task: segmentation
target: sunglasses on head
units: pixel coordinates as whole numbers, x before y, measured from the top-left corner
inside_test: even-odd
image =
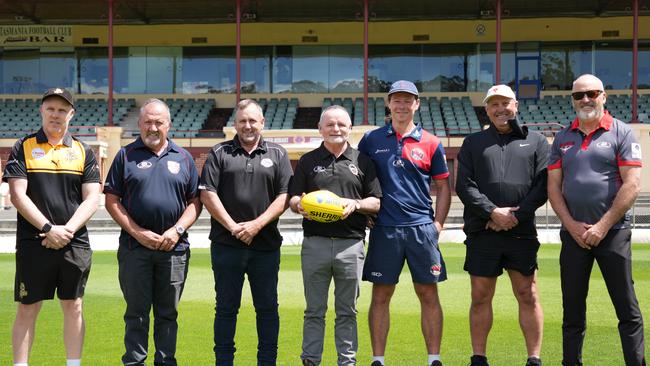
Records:
[[[586,94],[588,98],[593,99],[597,98],[599,95],[603,93],[603,91],[601,90],[589,90],[587,91],[575,92],[571,94],[573,99],[575,100],[579,100],[583,99]]]

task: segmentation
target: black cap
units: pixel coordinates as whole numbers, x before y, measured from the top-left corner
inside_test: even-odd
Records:
[[[43,95],[42,99],[41,100],[42,102],[46,100],[47,98],[55,96],[63,99],[66,101],[74,108],[74,100],[72,94],[67,90],[63,88],[57,88],[51,88],[46,91]]]

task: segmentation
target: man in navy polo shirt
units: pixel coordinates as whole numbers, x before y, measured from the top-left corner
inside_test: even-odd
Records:
[[[364,154],[360,153],[349,145],[348,138],[352,125],[349,114],[344,107],[333,105],[322,111],[318,125],[323,141],[320,147],[302,156],[297,165],[290,189],[290,208],[305,217],[302,223],[304,233],[301,254],[301,264],[306,304],[303,329],[302,360],[305,366],[320,365],[323,349],[326,315],[330,282],[334,280],[335,311],[336,315],[334,335],[338,358],[338,365],[356,365],[356,355],[358,347],[357,326],[357,303],[364,257],[364,243],[366,232],[367,214],[377,214],[380,204],[381,190],[373,162]],[[328,190],[343,198],[345,209],[341,220],[331,223],[322,223],[310,220],[300,204],[301,195],[321,189]]]
[[[217,366],[231,366],[234,362],[235,346],[234,339],[238,312],[240,307],[244,276],[247,275],[256,312],[258,343],[257,364],[261,366],[276,365],[279,327],[277,288],[282,238],[277,227],[278,219],[288,206],[287,192],[292,171],[287,151],[279,145],[263,140],[261,133],[265,122],[261,107],[254,100],[246,99],[236,105],[235,125],[236,135],[234,139],[215,145],[205,163],[201,178],[201,200],[212,216],[210,233],[212,264],[215,282],[216,300],[216,311],[214,325],[214,349]]]
[[[113,162],[105,182],[106,208],[115,221],[122,227],[118,252],[119,281],[127,307],[124,316],[126,326],[124,340],[126,350],[122,358],[123,365],[144,365],[148,352],[149,313],[153,304],[154,319],[155,365],[176,365],[177,309],[186,279],[190,255],[189,244],[186,230],[196,221],[202,208],[198,194],[198,173],[191,154],[167,138],[171,123],[170,111],[165,103],[157,99],[149,99],[142,105],[138,124],[141,134],[134,142],[120,149]]]
[[[438,246],[438,238],[449,210],[451,199],[451,191],[448,179],[449,174],[443,146],[439,139],[414,123],[414,114],[419,107],[418,90],[412,82],[401,80],[392,84],[388,94],[388,104],[391,114],[391,123],[365,134],[359,144],[359,150],[371,157],[375,164],[382,191],[381,207],[374,227],[371,231],[368,251],[363,271],[363,279],[374,283],[369,314],[369,322],[373,355],[372,366],[383,366],[389,326],[389,305],[405,260],[409,266],[415,290],[421,305],[422,329],[428,353],[427,365],[442,366],[439,355],[442,333],[442,311],[439,300],[437,283],[445,280],[447,276],[444,262]],[[436,190],[435,218],[429,191],[433,180]]]
[[[562,224],[560,235],[562,243],[560,258],[563,305],[563,366],[582,365],[582,349],[586,328],[586,301],[594,259],[598,263],[619,321],[618,327],[622,345],[624,359],[627,366],[641,366],[646,364],[645,355],[643,321],[633,284],[632,274],[630,210],[638,195],[642,162],[641,148],[631,128],[623,122],[612,117],[604,108],[606,97],[602,81],[595,76],[586,74],[574,81],[572,91],[573,104],[577,117],[571,125],[556,135],[551,152],[548,169],[548,197]]]

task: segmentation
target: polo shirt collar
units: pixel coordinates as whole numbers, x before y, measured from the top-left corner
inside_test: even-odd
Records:
[[[267,143],[264,139],[263,136],[260,136],[260,139],[258,144],[255,150],[252,151],[262,150],[260,151],[265,152],[267,151]],[[234,135],[236,136],[232,139],[235,150],[240,149],[245,151],[240,142],[238,135]]]
[[[422,137],[422,127],[418,124],[416,123],[414,128],[407,134],[403,136],[402,135],[402,139],[409,137],[417,141],[420,141]],[[392,124],[388,124],[387,127],[387,131],[386,135],[388,136],[397,134],[395,130],[393,129]]]
[[[598,128],[596,129],[602,128],[608,131],[610,129],[613,122],[613,118],[606,109],[604,113],[599,122]],[[579,119],[576,117],[569,128],[573,131],[579,128]]]
[[[48,139],[43,129],[44,128],[40,128],[36,135],[36,139],[39,144],[48,142]],[[62,140],[62,144],[68,147],[72,146],[72,137],[71,135],[67,130]]]
[[[334,155],[325,147],[323,142],[321,142],[321,144],[317,149],[319,158],[322,160],[330,156]],[[350,142],[346,142],[347,146],[341,156],[344,157],[349,160],[353,160],[353,149],[349,143]]]

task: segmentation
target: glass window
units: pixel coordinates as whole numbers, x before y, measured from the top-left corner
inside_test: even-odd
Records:
[[[241,47],[241,93],[269,93],[271,90],[271,69],[272,47]]]
[[[595,75],[599,77],[603,82],[606,89],[631,89],[631,83],[632,47],[631,42],[596,42],[595,48]]]
[[[80,49],[77,51],[79,59],[79,79],[80,93],[85,94],[91,94],[108,93],[108,71],[107,48],[87,48],[85,49]]]
[[[328,70],[328,51],[327,47],[321,46],[292,46],[292,63],[291,92],[298,93],[327,93],[329,81],[328,73],[323,71]]]
[[[403,79],[413,81],[420,89],[422,82],[422,50],[420,45],[369,45],[369,92],[387,92],[392,82]]]
[[[422,91],[439,92],[458,92],[465,91],[467,87],[465,73],[466,56],[472,48],[467,45],[423,45],[423,62]]]
[[[468,84],[467,91],[474,91],[485,92],[490,87],[495,84],[496,56],[496,48],[495,44],[477,44],[475,50],[468,57],[467,66]],[[514,87],[515,79],[515,52],[513,43],[503,43],[501,46],[501,79],[498,83],[507,84]]]
[[[481,92],[485,91],[494,84],[496,67],[495,46],[492,44],[476,44],[474,53],[473,53],[468,56],[467,67],[468,82],[467,91],[477,91]]]
[[[77,77],[76,57],[73,48],[54,48],[46,47],[30,49],[4,49],[2,53],[2,92],[10,94],[41,94],[48,88],[57,86],[76,91]]]
[[[45,89],[53,87],[63,87],[74,92],[77,90],[77,60],[74,48],[41,48],[41,52],[39,69],[41,90],[38,93],[42,93]]]
[[[4,87],[4,92],[10,94],[35,94],[42,93],[43,89],[39,82],[39,67],[40,53],[38,49],[21,49],[17,50],[5,49],[3,53],[3,71],[2,80]]]
[[[586,42],[543,43],[541,47],[542,54],[541,56],[542,88],[546,90],[571,90],[573,81],[579,76],[586,73],[592,73],[592,42]]]
[[[328,46],[329,54],[329,62],[328,71],[329,77],[328,84],[329,92],[336,93],[363,92],[363,46],[359,45],[344,45],[340,46]]]
[[[145,93],[151,94],[160,93],[173,93],[177,69],[177,62],[181,57],[182,51],[182,47],[146,47],[145,53],[146,57],[145,66],[146,64],[146,84]]]

